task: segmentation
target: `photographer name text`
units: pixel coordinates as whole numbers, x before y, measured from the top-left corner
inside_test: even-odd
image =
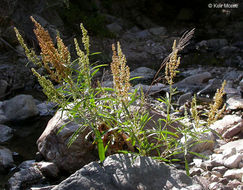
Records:
[[[208,6],[210,8],[223,9],[221,8],[227,9],[231,9],[240,7],[239,6],[239,4],[235,3],[209,3]]]

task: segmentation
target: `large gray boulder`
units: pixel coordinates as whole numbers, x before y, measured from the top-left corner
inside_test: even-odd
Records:
[[[182,83],[194,85],[202,84],[203,83],[208,82],[209,79],[213,77],[212,76],[211,73],[207,72],[203,72],[203,73],[196,74],[188,77],[179,82],[180,83]]]
[[[157,83],[153,85],[152,86],[139,83],[140,84],[135,85],[134,88],[134,89],[138,89],[140,90],[142,89],[144,93],[149,93],[151,94],[156,93],[160,91],[165,87],[165,85],[161,83]]]
[[[198,97],[199,96],[214,95],[216,93],[217,89],[219,89],[222,85],[222,80],[216,78],[214,79],[209,80],[209,84],[207,86],[197,93]]]
[[[166,34],[167,33],[167,29],[166,28],[161,26],[162,27],[158,27],[150,28],[149,31],[150,33],[156,36],[162,36]]]
[[[231,150],[235,148],[237,152],[243,152],[243,139],[238,139],[240,140],[233,141],[226,144],[220,147],[220,149],[222,152],[227,150]]]
[[[22,120],[38,115],[39,112],[36,106],[34,99],[31,95],[18,95],[13,98],[9,100],[3,102],[3,111],[8,120],[13,121],[17,121]]]
[[[233,96],[235,97],[231,97],[226,101],[227,105],[227,107],[230,111],[231,110],[243,109],[243,100],[242,98],[238,96]]]
[[[212,77],[211,73],[207,72],[201,72],[203,73],[194,74],[190,76],[189,76],[182,80],[174,84],[173,83],[173,88],[177,88],[178,91],[181,91],[186,93],[189,92],[194,93],[199,91],[206,87],[208,83],[209,79],[213,78]],[[169,87],[168,87],[163,90],[168,91],[169,89]]]
[[[196,49],[204,49],[204,48],[211,51],[216,51],[225,46],[227,46],[228,42],[226,39],[210,39],[208,40],[204,40],[198,43],[197,43],[196,47],[198,48]]]
[[[236,126],[238,124],[242,123],[243,121],[243,120],[240,116],[234,115],[230,114],[232,115],[225,115],[222,119],[217,121],[210,126],[210,128],[216,131],[220,134],[222,135],[229,129]]]
[[[219,49],[227,45],[228,43],[229,42],[225,39],[209,39],[211,40],[207,40],[207,45],[210,50],[214,50],[214,51]]]
[[[39,104],[37,104],[37,107],[39,111],[39,115],[42,116],[52,115],[52,116],[54,115],[56,110],[55,111],[56,104],[52,102],[43,102]]]
[[[149,157],[137,157],[130,155],[116,154],[106,158],[102,165],[97,162],[93,162],[85,166],[81,169],[76,172],[68,178],[60,183],[60,184],[53,188],[53,190],[81,190],[79,189],[86,190],[94,189],[105,190],[125,190],[148,189],[159,190],[166,189],[170,189],[175,188],[180,189],[184,187],[185,189],[191,189],[192,185],[196,189],[201,189],[200,185],[196,185],[191,178],[186,175],[183,171],[179,170],[160,162],[158,162]]]
[[[116,33],[121,33],[123,29],[121,25],[119,23],[115,22],[107,25],[106,24],[107,29],[111,32]]]
[[[48,162],[35,162],[35,160],[28,160],[23,162],[14,170],[18,171],[12,175],[9,179],[7,185],[8,185],[8,189],[12,190],[27,189],[38,189],[47,190],[51,189],[49,185],[47,188],[47,178],[52,180],[57,178],[59,172],[55,164]],[[36,188],[39,187],[41,188]]]
[[[144,80],[148,80],[153,79],[153,78],[156,73],[156,71],[152,69],[145,67],[139,67],[132,71],[130,75],[131,75],[131,78],[136,77],[140,77]]]
[[[64,170],[71,173],[79,169],[86,164],[90,162],[98,159],[95,148],[95,146],[93,143],[93,139],[86,138],[87,134],[90,132],[90,128],[84,128],[78,137],[69,148],[67,144],[75,131],[82,127],[82,121],[80,120],[79,124],[74,122],[70,122],[67,112],[57,111],[53,118],[49,121],[45,130],[37,141],[38,148],[39,152],[43,155],[46,160],[53,162],[57,165],[59,169]],[[63,128],[58,134],[58,132],[61,127]]]

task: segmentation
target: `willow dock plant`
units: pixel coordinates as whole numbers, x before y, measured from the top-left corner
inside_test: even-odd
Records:
[[[87,31],[81,24],[83,46],[85,51],[82,51],[76,39],[74,40],[77,56],[78,58],[72,61],[68,49],[64,44],[59,35],[56,37],[57,45],[56,48],[48,32],[32,17],[31,18],[35,26],[34,32],[41,48],[41,60],[36,54],[33,49],[28,49],[28,48],[18,30],[15,28],[16,35],[25,52],[28,59],[38,66],[45,68],[48,75],[46,76],[41,76],[33,67],[32,70],[35,76],[37,76],[39,82],[42,87],[44,92],[50,101],[57,103],[60,109],[68,112],[70,121],[78,122],[78,118],[83,118],[82,128],[79,128],[73,135],[69,143],[70,146],[81,131],[88,127],[91,128],[95,136],[95,142],[98,147],[100,160],[104,160],[105,151],[98,126],[104,121],[103,114],[102,116],[103,104],[98,103],[101,101],[100,94],[103,90],[99,87],[95,88],[92,87],[92,78],[102,65],[96,66],[91,69],[89,58],[90,54],[89,49],[90,46]],[[73,64],[78,64],[78,69],[72,69]],[[61,84],[59,88],[55,87],[53,82]]]
[[[210,141],[206,140],[201,140],[201,136],[206,133],[210,131],[209,126],[222,116],[222,114],[225,109],[225,105],[220,109],[222,105],[224,92],[224,88],[226,81],[223,82],[221,89],[218,89],[215,95],[214,99],[214,103],[210,104],[210,109],[207,115],[208,117],[207,121],[205,125],[200,124],[200,119],[199,114],[197,110],[196,95],[195,94],[193,98],[191,104],[191,112],[192,126],[187,126],[186,124],[180,123],[182,127],[175,128],[173,127],[173,123],[177,122],[186,118],[188,118],[188,114],[185,112],[185,117],[177,118],[171,118],[171,111],[173,107],[172,98],[174,95],[178,93],[176,88],[173,87],[174,79],[179,71],[178,70],[180,63],[181,58],[178,56],[178,52],[184,48],[192,37],[194,33],[194,29],[190,31],[185,33],[179,41],[178,44],[174,41],[171,54],[167,57],[163,61],[160,68],[156,74],[152,82],[151,86],[156,82],[157,82],[162,78],[158,76],[162,68],[165,66],[165,78],[167,82],[169,87],[169,91],[167,92],[165,97],[158,98],[158,100],[166,105],[166,117],[159,119],[159,124],[158,128],[156,138],[160,143],[165,145],[166,149],[157,158],[168,162],[173,161],[180,161],[177,159],[173,159],[177,154],[180,157],[179,155],[183,154],[187,175],[189,175],[188,156],[190,154],[200,157],[206,157],[198,153],[194,152],[190,150],[194,145]],[[175,132],[172,133],[166,129],[169,128],[173,128]],[[178,140],[178,136],[183,136],[182,140]],[[163,124],[161,127],[161,122]]]
[[[139,109],[131,109],[133,103],[140,98],[137,94],[137,89],[132,93],[130,92],[130,72],[129,68],[126,64],[126,60],[125,56],[122,52],[119,42],[117,44],[117,49],[112,45],[113,54],[111,66],[113,77],[114,88],[105,88],[98,84],[96,88],[92,83],[92,79],[102,65],[95,66],[90,63],[89,57],[92,56],[89,49],[90,48],[88,32],[81,23],[80,27],[82,31],[82,42],[83,46],[82,49],[75,38],[74,42],[77,58],[72,61],[69,51],[58,34],[56,38],[57,46],[56,48],[49,34],[32,16],[31,18],[35,26],[34,32],[38,41],[41,50],[40,57],[36,54],[34,50],[28,48],[16,27],[15,29],[16,35],[29,60],[39,67],[45,68],[47,75],[42,76],[32,67],[32,72],[37,78],[45,93],[49,101],[55,102],[62,111],[68,112],[70,122],[79,122],[82,117],[82,126],[73,134],[71,139],[68,143],[69,147],[83,130],[90,128],[93,134],[94,142],[97,146],[99,157],[102,162],[105,158],[105,153],[110,154],[123,150],[130,152],[134,152],[134,147],[137,146],[137,149],[147,155],[143,145],[143,136],[140,132],[149,118],[147,114],[143,114],[139,111],[143,104],[141,103]],[[78,69],[73,69],[74,64],[78,64]],[[58,87],[54,86],[58,83]]]
[[[95,75],[103,65],[96,66],[91,64],[89,58],[93,55],[90,51],[90,45],[88,33],[82,24],[80,26],[82,33],[82,47],[80,47],[77,39],[73,39],[77,55],[75,59],[71,59],[70,52],[58,34],[56,38],[56,47],[48,32],[32,17],[31,18],[35,26],[34,32],[39,43],[41,52],[39,57],[34,50],[28,48],[18,30],[14,28],[19,42],[24,49],[28,59],[38,67],[45,68],[46,74],[42,76],[33,67],[32,69],[49,101],[56,103],[63,112],[68,113],[70,122],[80,122],[80,117],[83,125],[73,134],[68,144],[69,147],[83,130],[89,128],[95,144],[97,148],[100,161],[104,160],[106,155],[112,154],[118,152],[122,152],[126,153],[131,152],[138,155],[149,156],[153,155],[155,158],[170,162],[173,155],[184,153],[185,159],[191,145],[181,146],[178,140],[180,134],[193,136],[196,140],[197,135],[186,126],[180,128],[176,128],[175,134],[167,130],[168,127],[173,127],[173,123],[180,119],[171,119],[172,96],[177,92],[173,87],[173,80],[178,72],[177,70],[180,64],[180,58],[177,53],[184,48],[193,35],[194,30],[184,34],[177,44],[175,40],[172,48],[172,52],[162,63],[151,85],[155,83],[160,72],[163,66],[165,66],[165,78],[170,87],[166,97],[158,99],[167,105],[166,118],[160,118],[158,121],[159,125],[151,129],[146,126],[152,117],[147,108],[147,104],[146,99],[148,95],[143,93],[142,89],[138,93],[138,89],[132,90],[130,82],[130,72],[129,68],[126,64],[126,58],[122,51],[120,43],[111,46],[113,53],[111,67],[113,78],[113,88],[102,87],[98,81],[98,85],[93,85],[93,79]],[[217,92],[215,100],[217,104],[211,106],[212,113],[209,117],[209,123],[215,121],[223,111],[217,112],[222,95],[223,88]],[[194,109],[193,116],[198,126],[198,120],[196,109]],[[165,147],[165,150],[161,152],[161,146]],[[186,167],[188,171],[188,165],[186,160]],[[79,67],[75,70],[74,65]],[[54,84],[59,84],[57,88]],[[61,131],[65,125],[60,128]],[[196,104],[194,99],[194,106]]]

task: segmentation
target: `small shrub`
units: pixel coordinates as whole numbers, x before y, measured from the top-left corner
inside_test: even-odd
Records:
[[[200,127],[199,122],[199,118],[196,107],[196,97],[192,102],[192,117],[194,120],[194,127],[192,128],[182,124],[180,128],[176,128],[172,125],[183,118],[179,118],[175,119],[171,117],[172,103],[172,97],[178,92],[173,87],[173,81],[176,76],[180,62],[180,58],[177,53],[187,45],[193,34],[194,30],[183,35],[178,44],[175,41],[172,48],[172,52],[162,63],[151,85],[155,83],[162,67],[165,66],[165,78],[169,86],[169,92],[158,100],[166,104],[167,108],[165,118],[161,118],[156,122],[155,128],[147,128],[146,125],[152,118],[149,112],[146,100],[147,94],[143,95],[142,88],[138,94],[138,89],[131,91],[130,78],[130,72],[129,68],[126,64],[126,59],[123,53],[119,41],[116,48],[113,43],[112,48],[113,54],[112,58],[111,69],[113,76],[113,84],[114,88],[108,88],[102,87],[99,83],[94,87],[92,80],[95,74],[103,65],[93,66],[90,62],[90,50],[89,37],[87,31],[81,23],[80,27],[82,31],[82,43],[83,47],[82,49],[75,38],[74,42],[77,56],[76,60],[71,58],[68,49],[64,44],[60,36],[56,36],[57,46],[53,43],[48,32],[32,17],[31,18],[35,25],[34,31],[41,49],[41,58],[36,54],[34,50],[27,47],[22,37],[15,27],[16,35],[25,52],[28,59],[38,66],[46,69],[47,76],[41,76],[33,67],[32,69],[49,101],[57,103],[60,109],[68,111],[70,120],[74,122],[79,122],[78,117],[83,119],[82,127],[75,132],[68,144],[70,146],[82,130],[88,127],[91,129],[94,137],[94,142],[97,146],[100,161],[104,160],[106,155],[112,154],[118,152],[131,153],[147,156],[153,155],[157,159],[163,160],[169,162],[179,160],[173,159],[175,155],[180,154],[184,155],[186,169],[188,174],[188,166],[187,157],[188,153],[200,156],[200,154],[190,152],[190,148],[196,143],[200,143],[199,136],[207,130],[195,130]],[[216,92],[214,104],[210,106],[211,110],[208,120],[209,124],[215,121],[222,113],[224,108],[219,111],[222,101],[224,83],[221,89]],[[182,144],[178,139],[182,134],[186,142],[190,137],[197,141],[193,144]],[[59,83],[60,87],[56,88],[53,83]],[[78,64],[78,69],[73,68],[73,64]],[[173,128],[174,132],[168,130],[168,128]]]

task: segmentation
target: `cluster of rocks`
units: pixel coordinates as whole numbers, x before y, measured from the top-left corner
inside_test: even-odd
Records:
[[[148,67],[153,69],[158,68],[162,60],[170,53],[172,44],[174,40],[178,40],[179,38],[185,30],[181,29],[180,31],[176,30],[172,32],[167,28],[163,26],[153,26],[149,28],[143,29],[136,26],[129,28],[125,28],[120,19],[113,19],[113,23],[108,25],[107,28],[112,32],[114,32],[119,35],[119,41],[121,42],[123,51],[125,54],[128,61],[129,66],[134,69],[138,62],[140,66]],[[232,38],[228,39],[224,38],[212,38],[210,39],[201,41],[191,40],[189,46],[185,48],[182,52],[183,55],[182,64],[187,65],[191,65],[195,64],[202,65],[206,64],[209,65],[225,66],[243,68],[243,60],[242,41],[237,40],[232,42]],[[110,46],[103,42],[103,46],[107,47],[108,50]],[[109,51],[106,51],[108,55]]]
[[[242,52],[242,42],[239,42],[229,43],[227,39],[212,39],[208,40],[204,40],[196,44],[196,48],[201,55],[199,55],[200,58],[202,54],[204,58],[204,59],[200,61],[205,61],[205,59],[207,59],[213,63],[211,64],[217,64],[217,61],[226,66],[235,66],[241,68],[243,67]],[[203,55],[207,54],[207,56]]]
[[[45,186],[49,186],[50,183],[48,181],[57,179],[58,176],[60,171],[55,164],[48,162],[40,161],[42,162],[35,162],[35,160],[30,160],[22,162],[18,167],[15,168],[15,172],[9,180],[8,183],[8,188],[12,190],[26,189],[32,186],[33,186],[33,190],[35,185],[36,184],[45,184]]]
[[[43,116],[47,115],[51,115],[54,113],[54,109],[52,109],[56,106],[52,103],[44,102],[40,102],[40,101],[33,98],[33,96],[29,95],[21,94],[23,95],[18,95],[8,100],[2,101],[0,101],[0,122],[1,124],[10,122],[14,122],[24,120],[38,115]]]
[[[241,139],[239,140],[233,141],[220,146],[218,149],[215,149],[213,154],[209,156],[209,160],[198,159],[200,158],[195,158],[191,164],[193,166],[190,170],[190,175],[195,177],[195,176],[199,176],[198,178],[208,189],[213,190],[220,189],[224,190],[231,189],[243,189],[243,169],[242,171],[243,157],[242,150],[243,140]]]
[[[125,189],[129,188],[134,189],[149,188],[158,189],[165,188],[177,190],[182,188],[190,190],[201,189],[203,187],[186,175],[184,171],[176,169],[177,168],[156,161],[149,157],[138,157],[130,155],[117,154],[107,157],[105,161],[101,164],[97,162],[92,162],[86,165],[81,169],[77,171],[58,185],[51,185],[47,181],[51,179],[54,180],[59,176],[60,171],[55,164],[48,162],[36,162],[33,160],[25,161],[18,166],[18,171],[10,178],[8,183],[11,190],[16,190],[33,186],[29,189],[37,190],[62,189],[111,189]],[[151,175],[153,176],[153,180],[150,179]]]
[[[109,190],[116,189],[153,189],[157,190],[162,189],[171,189],[175,190],[179,189],[192,190],[199,190],[203,187],[200,185],[185,174],[185,172],[172,167],[160,162],[158,162],[149,157],[138,157],[130,155],[116,154],[106,158],[106,159],[101,165],[97,162],[92,162],[76,172],[58,185],[53,188],[53,190],[64,189],[105,189]]]
[[[16,123],[21,122],[25,120],[27,120],[37,116],[42,116],[53,115],[54,111],[54,105],[50,103],[46,103],[36,100],[30,95],[26,95],[22,94],[24,95],[18,95],[8,100],[2,101],[0,103],[0,145],[2,145],[0,149],[0,173],[6,173],[10,170],[9,169],[15,166],[13,157],[13,153],[9,149],[5,147],[14,136],[19,135],[17,130],[12,128],[12,123]],[[25,133],[28,135],[28,132]],[[22,135],[25,136],[27,135]]]
[[[178,99],[178,105],[182,105],[188,100],[192,98],[193,94],[197,94],[197,98],[201,99],[205,102],[207,97],[209,101],[213,97],[215,93],[221,86],[224,80],[226,80],[226,84],[225,91],[227,98],[228,110],[234,110],[241,109],[242,103],[243,81],[243,72],[232,67],[217,67],[201,66],[199,65],[197,69],[191,67],[179,69],[181,71],[178,76],[180,78],[185,78],[173,84],[173,88],[177,88],[181,95]],[[158,94],[163,94],[163,92],[168,92],[169,88],[168,85],[158,82],[151,86],[150,85],[156,73],[156,71],[150,68],[144,67],[140,67],[131,71],[131,78],[136,77],[141,77],[132,81],[134,88],[143,88],[144,92],[147,92],[149,89],[149,95]],[[112,87],[112,75],[108,75],[105,81],[101,82],[103,86]]]
[[[204,188],[212,189],[242,189],[243,182],[242,179],[242,163],[243,159],[242,151],[243,143],[242,139],[243,131],[242,106],[243,105],[242,92],[242,71],[239,71],[232,68],[222,68],[219,67],[215,68],[207,68],[209,72],[205,72],[197,73],[205,69],[201,68],[182,72],[182,75],[186,76],[189,72],[194,74],[184,79],[180,82],[175,84],[179,89],[186,89],[185,94],[180,97],[178,101],[178,105],[182,105],[187,101],[192,99],[191,93],[197,93],[199,100],[200,96],[207,97],[207,95],[214,94],[217,88],[221,87],[222,79],[227,81],[227,84],[225,88],[227,109],[226,107],[226,114],[222,119],[215,122],[215,123],[209,127],[214,131],[225,140],[220,140],[217,136],[214,140],[214,147],[210,150],[213,152],[202,152],[210,159],[203,159],[195,158],[191,165],[193,166],[190,170],[191,176],[200,176],[196,178],[204,184]],[[192,83],[197,84],[195,83],[202,84],[200,89],[193,88]],[[183,87],[183,81],[186,81],[188,88]],[[236,142],[231,140],[236,139]]]
[[[192,161],[191,165],[193,166],[190,171],[191,176],[199,176],[200,180],[207,184],[208,189],[212,190],[221,189],[243,189],[243,172],[242,168],[243,158],[242,150],[243,146],[243,141],[242,137],[243,131],[243,121],[242,116],[230,115],[226,115],[222,119],[215,122],[210,128],[216,131],[218,135],[222,136],[226,140],[217,139],[215,146],[213,150],[213,153],[208,155],[209,159],[201,159],[197,158]],[[228,141],[234,138],[238,139],[234,141]]]

